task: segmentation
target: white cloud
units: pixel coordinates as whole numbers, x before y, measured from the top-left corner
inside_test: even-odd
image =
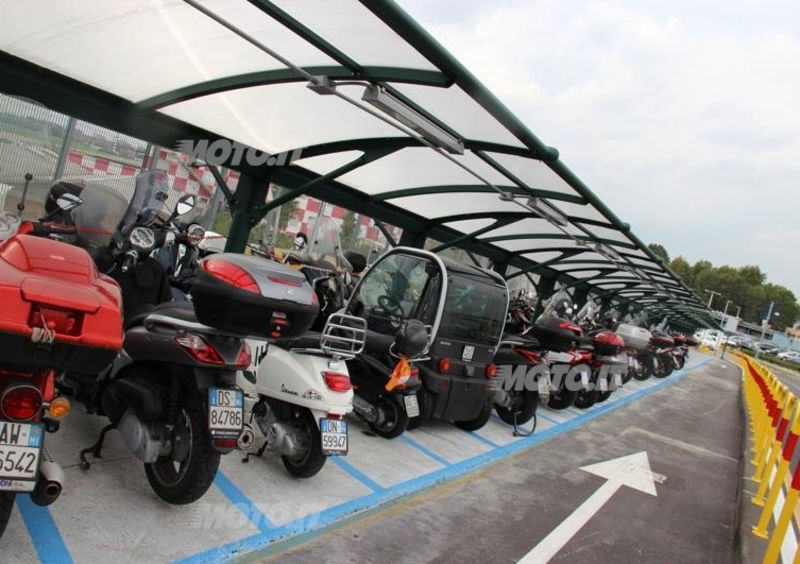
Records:
[[[563,161],[647,242],[662,242],[673,254],[720,263],[761,265],[771,281],[789,286],[800,297],[800,263],[793,249],[800,237],[797,220],[800,209],[800,35],[790,22],[797,19],[799,8],[791,0],[729,3],[546,0],[461,3],[406,0],[400,3],[494,92],[546,143],[559,147]]]

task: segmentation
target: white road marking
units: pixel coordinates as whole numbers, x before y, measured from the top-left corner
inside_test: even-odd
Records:
[[[649,461],[645,450],[634,454],[582,467],[581,470],[605,478],[606,482],[578,507],[528,553],[520,559],[518,564],[544,564],[554,557],[605,504],[621,486],[627,486],[653,496],[657,496],[654,477],[650,469]]]

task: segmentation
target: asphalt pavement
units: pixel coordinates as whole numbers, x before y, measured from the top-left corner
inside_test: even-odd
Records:
[[[293,562],[518,562],[542,562],[542,547],[549,543],[555,551],[552,561],[639,562],[731,562],[735,560],[736,509],[743,422],[740,401],[741,370],[731,363],[708,357],[704,364],[679,381],[481,471],[355,517],[332,528],[279,545],[246,560]],[[655,490],[635,484],[608,488],[616,474],[583,467],[622,457],[639,461],[645,452]]]

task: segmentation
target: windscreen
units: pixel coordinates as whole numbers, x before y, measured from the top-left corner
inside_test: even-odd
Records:
[[[587,322],[592,322],[596,317],[600,310],[599,304],[591,298],[588,298],[586,302],[576,315],[575,321],[580,324]]]
[[[444,313],[438,332],[439,336],[480,344],[494,345],[500,340],[508,306],[506,289],[470,277],[462,276],[451,276],[448,285]]]
[[[301,255],[305,259],[316,266],[329,268],[333,270],[343,270],[352,271],[352,267],[342,253],[338,226],[331,217],[321,216],[311,239]]]
[[[569,318],[572,312],[572,299],[566,289],[562,289],[553,294],[546,302],[542,316],[554,317]]]

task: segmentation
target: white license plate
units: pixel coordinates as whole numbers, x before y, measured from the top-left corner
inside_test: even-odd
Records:
[[[410,395],[404,395],[404,402],[406,411],[409,418],[418,417],[420,414],[419,403],[416,394],[412,394]]]
[[[212,439],[236,439],[242,430],[243,422],[243,394],[242,390],[211,387],[209,391],[209,429]]]
[[[348,430],[346,421],[333,419],[322,418],[320,421],[321,445],[323,454],[330,455],[340,455],[347,454],[348,450]]]
[[[25,491],[33,490],[37,476],[44,434],[44,427],[40,424],[31,424],[0,421],[0,490]]]

